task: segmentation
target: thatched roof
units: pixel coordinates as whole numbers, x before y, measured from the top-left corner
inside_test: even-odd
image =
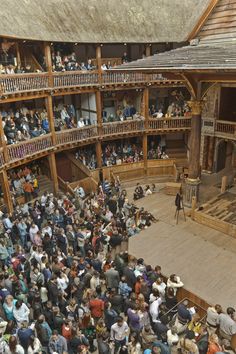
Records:
[[[115,43],[130,42],[137,43],[178,42],[184,41],[206,8],[209,0],[101,0],[1,0],[1,7],[0,36],[12,37],[26,39],[50,41],[94,43]]]
[[[208,45],[202,44],[195,46],[191,46],[191,45],[151,56],[124,64],[116,67],[112,70],[131,71],[131,70],[140,71],[145,71],[149,70],[154,71],[175,71],[179,72],[196,70],[203,71],[211,69],[214,70],[221,70],[236,71],[236,46],[232,43],[223,43]]]

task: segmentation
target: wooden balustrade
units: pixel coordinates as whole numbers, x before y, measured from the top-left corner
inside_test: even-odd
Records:
[[[100,84],[111,84],[136,83],[155,82],[159,81],[161,82],[167,80],[160,75],[155,73],[149,74],[137,72],[112,72],[106,71],[102,73],[101,82],[99,82],[99,78],[98,71],[94,70],[95,71],[75,71],[53,72],[52,76],[47,73],[30,73],[26,74],[0,75],[0,93],[3,95],[18,92],[28,92],[48,89],[73,87],[80,86],[94,86]]]
[[[37,91],[47,89],[49,86],[49,77],[47,73],[34,73],[30,74],[26,74],[4,75],[0,75],[0,90],[2,95],[16,92]]]
[[[63,130],[59,132],[56,133],[56,143],[57,145],[61,145],[73,143],[82,141],[97,137],[98,133],[97,126],[90,126],[88,127],[71,129],[69,130]]]
[[[222,133],[226,134],[235,135],[236,133],[236,123],[227,121],[219,121],[219,119],[216,123],[216,127],[215,130],[216,134],[218,133]]]
[[[53,83],[55,88],[71,87],[76,86],[91,86],[98,85],[98,72],[96,71],[73,71],[71,72],[53,73]]]
[[[147,76],[145,73],[133,72],[128,73],[122,72],[104,72],[102,75],[102,83],[106,84],[125,83],[136,83],[149,81],[147,80]]]
[[[140,120],[132,120],[130,121],[117,122],[111,123],[107,123],[103,124],[102,129],[102,135],[110,135],[124,133],[129,132],[127,133],[143,131],[144,129],[144,121]]]
[[[152,118],[148,120],[148,129],[151,130],[161,130],[159,131],[168,130],[174,130],[191,129],[191,117],[179,117],[177,118],[164,118],[160,119],[158,118],[154,119]]]
[[[25,157],[33,155],[42,151],[44,151],[53,147],[52,143],[51,134],[46,134],[48,135],[41,136],[37,138],[29,140],[24,142],[6,146],[9,158],[9,162],[10,162],[25,158]]]

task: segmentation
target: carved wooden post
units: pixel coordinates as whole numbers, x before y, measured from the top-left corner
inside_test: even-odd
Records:
[[[190,141],[189,162],[189,169],[188,178],[186,182],[186,186],[185,199],[184,201],[187,206],[191,207],[192,197],[195,196],[198,202],[199,196],[200,174],[200,153],[201,131],[201,120],[202,102],[197,100],[193,100],[188,102],[189,106],[191,107],[192,117],[192,121]]]
[[[0,174],[1,186],[2,186],[4,201],[5,204],[10,215],[13,211],[14,210],[10,188],[7,174],[6,170],[2,170]]]
[[[48,42],[44,42],[44,51],[46,66],[47,71],[49,75],[49,87],[53,87],[53,77],[52,73],[53,73],[52,63],[51,50],[51,46]]]
[[[207,166],[207,171],[212,172],[213,168],[214,156],[215,138],[216,137],[210,136],[209,137],[208,155]]]
[[[102,59],[101,46],[102,45],[97,45],[96,48],[96,59],[98,74],[99,78],[99,82],[101,85],[102,81],[102,71],[101,67],[102,63],[101,57]]]
[[[192,206],[191,215],[191,219],[194,220],[194,216],[197,203],[197,201],[196,196],[193,196],[192,199]]]
[[[57,194],[59,189],[58,183],[57,172],[56,161],[55,157],[55,153],[51,153],[48,155],[48,159],[50,168],[50,172],[51,178],[53,182],[53,185],[54,193]]]
[[[149,89],[147,88],[145,88],[143,92],[143,102],[142,113],[144,116],[144,127],[143,141],[142,143],[143,147],[143,151],[144,169],[144,173],[147,174],[147,158],[148,140],[147,134],[149,115]]]
[[[0,148],[1,146],[3,150],[3,154],[5,163],[7,163],[9,161],[9,157],[7,149],[7,146],[4,133],[2,121],[2,116],[0,113]]]
[[[102,149],[101,145],[102,131],[102,106],[101,97],[101,93],[100,91],[96,91],[96,103],[97,121],[97,127],[98,131],[99,139],[96,143],[96,156],[98,168],[101,168],[102,166]]]

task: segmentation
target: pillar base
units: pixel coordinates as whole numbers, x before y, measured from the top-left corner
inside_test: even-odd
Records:
[[[191,207],[192,203],[192,197],[196,197],[196,201],[198,202],[199,198],[199,192],[200,184],[201,182],[199,178],[197,179],[192,179],[188,178],[186,181],[186,185],[184,199],[184,205],[188,207]]]

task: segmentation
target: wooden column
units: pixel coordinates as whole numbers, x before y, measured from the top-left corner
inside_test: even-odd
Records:
[[[96,59],[97,67],[99,78],[99,82],[101,82],[102,71],[101,67],[102,63],[102,59],[101,61],[102,56],[101,45],[97,45],[96,48]]]
[[[192,112],[192,119],[191,132],[190,141],[189,162],[189,176],[187,176],[191,179],[198,179],[200,176],[200,153],[201,131],[201,102],[199,101],[194,100],[189,102]]]
[[[102,149],[101,142],[100,140],[96,142],[96,156],[97,164],[97,168],[102,168]]]
[[[7,146],[5,138],[3,126],[2,121],[2,117],[0,113],[0,147],[2,148],[4,160],[7,163],[9,160],[9,154],[8,156]]]
[[[44,51],[46,66],[47,71],[49,75],[49,86],[52,87],[53,87],[53,78],[52,71],[53,73],[52,62],[51,51],[51,47],[50,43],[46,42],[44,42]]]
[[[151,53],[151,45],[147,45],[145,51],[145,53],[146,57],[153,55]]]
[[[51,137],[52,135],[52,141],[53,145],[56,145],[56,138],[55,129],[54,120],[53,107],[52,96],[50,95],[45,98],[45,104],[47,112],[49,122]]]
[[[191,108],[192,116],[192,122],[190,140],[189,161],[189,165],[188,178],[186,181],[185,197],[184,200],[185,205],[191,207],[192,197],[196,197],[196,202],[199,198],[200,172],[200,154],[201,132],[201,113],[202,105],[201,101],[195,100],[187,102]]]
[[[16,51],[17,65],[19,69],[21,67],[21,63],[20,48],[20,43],[18,42],[15,43]]]
[[[147,144],[148,146],[147,141],[147,136],[146,132],[144,132],[142,144],[143,146],[143,153],[144,169],[144,173],[147,174]]]
[[[11,194],[10,189],[8,178],[6,170],[2,170],[0,173],[1,186],[2,186],[4,201],[5,205],[7,208],[9,214],[12,214],[13,210],[14,210],[12,198]]]
[[[50,172],[51,178],[53,182],[53,185],[54,193],[57,194],[59,189],[58,183],[57,172],[56,161],[55,157],[55,153],[51,153],[48,155],[48,159],[50,168]]]
[[[149,113],[149,89],[147,88],[145,88],[143,92],[143,96],[142,109],[142,115],[144,116],[145,120],[145,129],[149,128],[148,127]]]
[[[215,141],[215,137],[211,136],[209,136],[209,141],[208,152],[207,167],[207,171],[212,172],[213,172],[214,155]]]
[[[99,131],[99,135],[101,135],[100,132],[101,134],[101,129],[100,129],[102,126],[102,102],[101,93],[100,91],[96,91],[96,106],[97,120],[97,124]]]

